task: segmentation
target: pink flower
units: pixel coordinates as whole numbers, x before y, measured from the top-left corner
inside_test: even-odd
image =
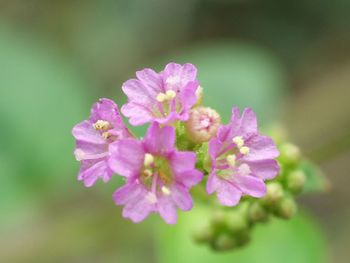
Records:
[[[113,173],[111,169],[108,166],[109,153],[108,150],[109,144],[121,138],[126,138],[131,136],[128,130],[124,124],[121,117],[117,105],[112,100],[106,99],[101,99],[92,106],[90,118],[74,126],[72,133],[76,140],[76,148],[74,152],[76,159],[81,162],[81,167],[79,173],[78,180],[83,180],[86,187],[91,187],[100,177],[105,182],[109,180]]]
[[[280,154],[271,138],[259,134],[257,127],[257,123],[255,113],[249,108],[245,109],[241,117],[239,109],[235,107],[232,111],[232,115],[230,124],[221,126],[218,131],[217,137],[212,139],[209,144],[209,152],[212,164],[212,170],[209,176],[207,184],[207,191],[209,195],[216,191],[220,203],[227,206],[232,206],[237,205],[242,195],[248,195],[259,198],[265,195],[266,191],[264,180],[274,178],[279,171],[279,166],[275,158]]]
[[[122,107],[121,111],[126,116],[130,118],[129,120],[132,125],[136,126],[155,121],[160,124],[168,124],[176,120],[186,121],[189,117],[189,111],[197,100],[196,91],[199,85],[196,79],[197,69],[191,64],[180,65],[175,63],[169,63],[162,72],[157,73],[151,69],[146,69],[136,72],[137,79],[131,79],[125,82],[122,87],[124,92],[128,97],[128,103]]]
[[[111,159],[110,157],[109,164],[113,171],[127,178],[127,183],[113,194],[113,198],[117,205],[124,205],[123,214],[124,218],[129,218],[134,222],[139,222],[143,220],[152,212],[159,213],[162,218],[169,224],[175,224],[177,218],[176,209],[177,207],[184,211],[190,210],[193,204],[189,189],[201,181],[203,174],[199,171],[195,169],[196,157],[195,153],[191,152],[178,152],[174,146],[175,140],[175,131],[173,127],[166,127],[160,128],[157,123],[153,123],[148,130],[146,135],[142,142],[134,139],[122,139],[110,145]]]

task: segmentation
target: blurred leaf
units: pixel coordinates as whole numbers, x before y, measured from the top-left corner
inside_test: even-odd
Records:
[[[205,105],[217,109],[226,122],[229,118],[232,106],[238,106],[242,109],[245,107],[252,107],[263,120],[270,120],[278,116],[280,112],[279,108],[282,102],[281,99],[287,86],[286,74],[283,68],[275,56],[262,48],[245,43],[235,42],[217,42],[197,45],[190,48],[184,52],[166,56],[163,60],[163,64],[167,63],[172,60],[179,63],[193,63],[198,69],[198,77],[200,82],[204,89],[204,101]]]
[[[7,167],[1,186],[7,189],[5,194],[12,197],[4,199],[9,202],[5,207],[13,209],[18,206],[24,205],[22,198],[27,200],[32,195],[38,196],[51,189],[66,186],[68,182],[76,182],[76,173],[78,166],[73,157],[74,140],[70,133],[73,125],[89,115],[89,107],[87,90],[88,86],[71,60],[51,47],[52,43],[47,43],[37,35],[35,40],[23,32],[14,32],[3,26],[0,29],[0,79],[1,83],[0,96],[0,121],[3,127],[0,131],[0,153],[7,158],[1,158],[2,166]],[[1,200],[6,191],[0,190]]]
[[[318,166],[309,161],[305,160],[304,159],[300,165],[300,167],[304,172],[306,176],[306,180],[304,188],[304,192],[324,192],[328,190],[331,186],[329,181],[325,175]]]
[[[264,225],[258,225],[253,231],[251,242],[246,247],[229,252],[216,252],[205,246],[196,244],[191,239],[191,234],[195,227],[203,221],[211,210],[197,207],[191,213],[185,214],[181,214],[178,224],[172,227],[170,226],[161,227],[159,233],[158,248],[160,263],[171,263],[180,262],[184,263],[201,262],[201,263],[226,262],[253,263],[251,262],[268,263],[278,263],[282,262],[287,263],[321,263],[327,261],[327,254],[324,236],[308,216],[304,215],[299,215],[288,221],[275,219]]]

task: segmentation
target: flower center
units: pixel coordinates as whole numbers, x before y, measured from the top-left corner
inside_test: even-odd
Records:
[[[235,136],[231,141],[233,143],[224,145],[221,152],[216,159],[217,163],[217,170],[218,168],[217,174],[222,178],[227,180],[231,180],[234,176],[234,174],[247,175],[251,173],[249,165],[241,162],[241,158],[245,155],[249,154],[250,148],[245,145],[245,142],[242,136]]]
[[[93,125],[94,129],[100,132],[101,136],[105,139],[107,140],[107,139],[111,138],[111,134],[107,131],[112,128],[110,123],[108,121],[102,120],[97,120]]]
[[[161,156],[157,155],[153,155],[147,152],[144,157],[144,163],[141,174],[141,180],[145,186],[151,190],[153,187],[157,191],[161,191],[163,194],[168,195],[171,193],[168,187],[171,183],[173,178],[172,171],[169,163],[167,159]]]

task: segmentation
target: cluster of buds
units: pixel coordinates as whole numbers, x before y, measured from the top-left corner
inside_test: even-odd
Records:
[[[295,146],[288,144],[280,145],[280,152],[272,138],[261,134],[258,128],[256,116],[252,109],[247,108],[241,113],[237,107],[233,107],[230,122],[222,125],[219,113],[213,109],[203,105],[204,90],[197,79],[197,68],[191,64],[183,64],[169,63],[160,73],[149,68],[136,72],[136,78],[128,80],[123,84],[122,89],[129,101],[121,107],[121,113],[116,103],[108,99],[102,99],[93,105],[90,118],[76,125],[72,132],[76,140],[75,157],[81,164],[78,179],[83,181],[86,187],[94,185],[98,179],[108,182],[113,175],[124,177],[125,184],[115,191],[113,199],[117,205],[123,206],[123,216],[137,223],[143,220],[151,213],[158,213],[167,224],[175,224],[177,219],[177,209],[188,211],[192,209],[196,191],[189,191],[193,188],[202,189],[206,193],[208,204],[214,200],[216,208],[207,230],[203,232],[201,237],[197,235],[197,240],[209,242],[214,249],[229,249],[246,243],[249,238],[249,230],[255,222],[265,221],[271,213],[287,219],[296,211],[293,195],[301,190],[306,177],[297,168],[300,152]],[[130,124],[134,126],[149,124],[147,132],[143,138],[137,138],[124,123],[121,114],[128,118]],[[211,198],[215,192],[218,198]],[[280,173],[280,163],[283,168]]]
[[[216,250],[220,251],[231,250],[245,245],[250,239],[252,229],[256,224],[268,222],[272,216],[284,219],[288,219],[294,216],[297,211],[297,206],[295,199],[298,194],[302,193],[306,180],[306,175],[302,166],[302,158],[298,147],[288,142],[278,143],[280,154],[278,161],[282,168],[278,176],[266,184],[267,192],[261,199],[244,198],[239,205],[231,209],[226,209],[218,206],[207,220],[201,223],[193,233],[194,241],[200,244],[207,244]]]

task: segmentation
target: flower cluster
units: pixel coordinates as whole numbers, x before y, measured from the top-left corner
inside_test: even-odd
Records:
[[[102,99],[92,106],[90,118],[76,125],[72,132],[76,140],[75,158],[81,163],[78,179],[84,181],[85,186],[90,187],[100,178],[106,183],[114,174],[125,178],[125,184],[115,191],[113,198],[116,204],[124,206],[122,215],[136,223],[143,220],[151,213],[158,213],[168,225],[176,223],[178,208],[184,211],[192,210],[193,202],[190,191],[193,186],[205,188],[208,195],[216,193],[218,202],[224,206],[236,206],[244,195],[259,198],[265,196],[267,190],[265,180],[273,179],[279,173],[279,166],[276,160],[279,153],[272,139],[259,133],[255,113],[248,107],[241,113],[237,107],[233,107],[231,121],[227,124],[222,126],[220,116],[215,110],[202,105],[203,90],[197,79],[197,70],[194,65],[169,63],[159,74],[151,69],[146,69],[136,72],[136,78],[128,80],[123,84],[122,89],[128,98],[128,102],[121,107],[121,113],[128,118],[131,125],[136,126],[150,124],[146,134],[142,139],[135,137],[123,122],[118,106],[110,99]]]

